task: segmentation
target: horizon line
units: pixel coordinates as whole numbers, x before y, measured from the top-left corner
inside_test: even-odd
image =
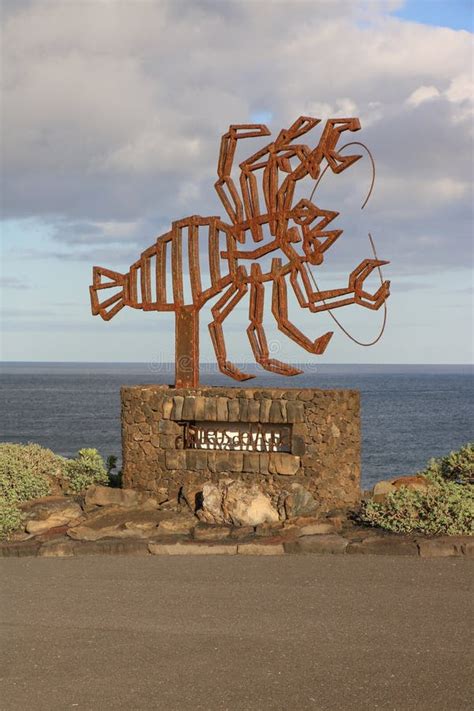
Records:
[[[0,364],[65,364],[88,365],[151,365],[156,368],[158,365],[175,365],[174,361],[162,361],[158,364],[153,360],[141,361],[86,361],[64,360],[0,360]],[[315,367],[328,366],[430,366],[474,366],[474,362],[453,362],[445,363],[420,362],[402,363],[398,362],[382,363],[361,363],[353,362],[321,363],[317,364],[309,361],[291,361],[296,365]],[[258,364],[252,361],[235,361],[241,364],[261,368]],[[218,369],[217,363],[213,361],[201,361],[200,365],[213,365]]]

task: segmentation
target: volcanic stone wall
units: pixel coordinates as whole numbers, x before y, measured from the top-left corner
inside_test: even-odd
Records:
[[[276,503],[283,492],[300,485],[317,501],[321,511],[352,506],[360,497],[360,401],[358,391],[350,390],[219,388],[176,389],[168,386],[147,385],[123,387],[121,392],[122,414],[123,486],[154,492],[162,496],[177,500],[185,490],[197,491],[205,481],[217,481],[225,477],[260,484]],[[186,422],[209,422],[228,423],[231,430],[233,423],[291,424],[290,451],[269,452],[186,449],[183,435]]]

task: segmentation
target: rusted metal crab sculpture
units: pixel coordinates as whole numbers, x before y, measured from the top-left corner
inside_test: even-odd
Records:
[[[248,337],[256,362],[267,370],[284,375],[297,375],[301,370],[271,357],[263,325],[265,283],[272,282],[271,310],[279,330],[312,354],[322,355],[334,333],[330,330],[314,340],[304,334],[289,320],[287,291],[290,286],[300,306],[316,313],[355,303],[375,311],[384,304],[389,294],[389,282],[384,280],[374,294],[364,290],[364,282],[374,270],[387,263],[376,258],[365,259],[350,273],[347,287],[321,291],[311,283],[311,265],[321,266],[326,252],[342,234],[342,230],[327,228],[340,213],[319,208],[311,199],[294,200],[297,182],[308,176],[315,180],[321,177],[322,164],[338,175],[360,159],[362,155],[342,155],[337,145],[343,131],[359,131],[361,122],[356,118],[328,119],[315,149],[297,141],[321,120],[303,116],[278,134],[276,139],[240,163],[239,191],[231,175],[237,143],[240,139],[270,136],[270,130],[263,124],[232,125],[222,138],[215,187],[230,221],[225,223],[219,216],[201,217],[196,215],[173,222],[170,231],[158,237],[152,246],[144,251],[126,274],[97,266],[93,268],[93,283],[90,288],[92,313],[108,321],[125,306],[148,311],[174,311],[176,320],[175,339],[176,387],[196,387],[199,381],[199,312],[211,298],[221,295],[211,309],[212,318],[209,327],[218,366],[223,373],[241,382],[255,376],[244,373],[228,360],[222,322],[250,290]],[[111,288],[114,294],[104,299],[100,297]],[[208,275],[208,283],[204,284],[203,275]]]

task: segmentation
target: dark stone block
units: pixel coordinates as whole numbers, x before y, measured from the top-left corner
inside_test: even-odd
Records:
[[[173,397],[173,406],[171,414],[171,419],[176,420],[182,420],[182,415],[184,400],[183,396],[178,395]]]
[[[270,408],[271,410],[272,402],[269,398],[262,398],[260,401],[260,408],[259,421],[263,423],[269,422]]]
[[[286,403],[281,400],[273,400],[270,407],[269,416],[269,423],[282,423],[286,422]]]
[[[172,435],[160,435],[160,444],[161,448],[167,450],[172,449],[176,449],[176,436]]]
[[[211,397],[205,397],[204,415],[203,419],[207,421],[215,421],[218,419],[217,414],[217,405],[218,399]]]
[[[173,408],[173,399],[169,397],[166,397],[163,402],[162,411],[162,417],[165,419],[170,419]],[[144,407],[144,411],[146,412],[146,410]]]
[[[240,414],[239,399],[228,399],[228,418],[229,422],[238,422],[240,419]]]
[[[243,472],[249,472],[258,474],[260,471],[260,454],[257,452],[243,452]]]
[[[215,468],[216,472],[222,472],[229,471],[229,452],[225,451],[215,451]]]
[[[207,450],[193,450],[189,449],[191,450],[186,450],[186,468],[190,470],[203,470],[207,469]]]
[[[287,417],[287,423],[299,423],[304,421],[304,403],[296,401],[288,401],[286,405]]]
[[[241,472],[243,467],[243,453],[238,451],[227,451],[229,464],[228,466],[228,470],[234,472]]]
[[[216,451],[208,451],[207,454],[207,459],[209,472],[213,473],[216,472]]]
[[[174,470],[182,470],[186,468],[186,451],[182,450],[171,449],[166,451],[165,456],[165,460],[167,469]]]
[[[205,419],[206,398],[202,396],[195,397],[194,414],[194,419],[199,421]]]
[[[148,402],[149,405],[152,410],[156,411],[161,413],[162,409],[163,402],[163,398],[161,394],[152,394]]]
[[[269,454],[267,453],[260,453],[259,456],[259,465],[260,473],[263,474],[268,474],[269,472]]]
[[[305,445],[304,440],[301,436],[297,435],[293,435],[291,443],[291,452],[293,455],[304,456],[306,448]]]
[[[257,400],[248,400],[248,410],[247,414],[248,418],[248,422],[254,423],[259,421],[260,413],[260,402]]]
[[[177,435],[181,434],[181,426],[172,420],[160,419],[158,427],[158,432],[161,434]]]
[[[239,405],[239,418],[241,422],[248,422],[248,417],[249,403],[248,399],[244,398],[240,398],[238,399]]]
[[[217,397],[217,421],[228,421],[228,398],[224,397]],[[214,400],[216,398],[208,398]]]
[[[187,420],[195,420],[195,406],[196,398],[193,396],[185,396],[182,413],[182,419]]]

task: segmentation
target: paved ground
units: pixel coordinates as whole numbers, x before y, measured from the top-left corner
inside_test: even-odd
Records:
[[[233,711],[340,711],[387,709],[391,711],[468,711],[469,683],[470,561],[460,559],[422,560],[415,558],[375,556],[293,556],[269,558],[204,557],[200,558],[132,557],[88,557],[72,559],[8,559],[0,562],[2,584],[0,690],[2,711],[116,710],[211,711],[226,709]]]

